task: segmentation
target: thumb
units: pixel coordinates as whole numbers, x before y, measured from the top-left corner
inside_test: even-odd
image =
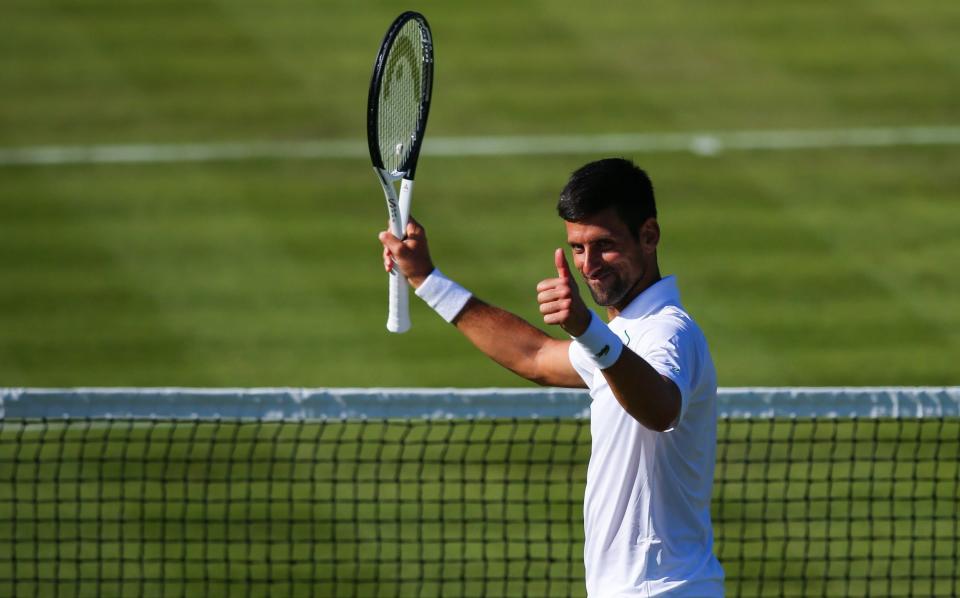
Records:
[[[558,247],[555,251],[555,264],[557,269],[558,277],[563,278],[571,278],[570,270],[563,250]]]
[[[395,256],[402,249],[403,245],[402,241],[395,236],[388,230],[386,231],[381,231],[378,236],[381,243]]]

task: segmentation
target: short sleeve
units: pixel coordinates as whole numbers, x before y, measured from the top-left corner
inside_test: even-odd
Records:
[[[571,364],[584,382],[589,388],[593,384],[594,372],[595,367],[580,345],[576,342],[570,342],[568,350],[568,354]]]
[[[675,383],[681,395],[681,411],[671,429],[681,421],[686,411],[694,385],[694,372],[696,365],[696,345],[689,329],[683,326],[657,325],[646,332],[643,345],[644,349],[638,354],[659,373]]]

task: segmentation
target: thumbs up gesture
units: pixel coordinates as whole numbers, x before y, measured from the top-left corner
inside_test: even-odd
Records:
[[[545,323],[559,326],[572,336],[579,336],[585,332],[590,322],[590,313],[580,296],[578,289],[574,281],[563,250],[558,248],[554,255],[557,272],[557,278],[551,278],[541,281],[537,286],[537,298],[543,318]]]

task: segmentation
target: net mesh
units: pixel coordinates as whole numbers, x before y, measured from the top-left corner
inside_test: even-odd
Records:
[[[411,19],[402,26],[388,52],[379,94],[378,113],[378,138],[380,151],[385,170],[396,173],[404,169],[413,147],[420,118],[421,102],[425,84],[425,59],[422,26],[417,20]]]
[[[282,406],[261,395],[219,397],[208,413],[197,411],[197,397],[175,393],[144,398],[124,393],[57,397],[52,405],[7,392],[0,441],[0,594],[20,596],[584,596],[582,498],[591,439],[582,396],[551,405],[553,395],[530,394],[531,417],[516,416],[526,405],[510,394],[492,408],[468,393],[459,397],[465,412],[445,409],[437,394],[386,395],[365,405],[336,397],[295,398]],[[737,408],[721,408],[713,514],[717,553],[726,570],[729,596],[953,596],[960,591],[957,563],[960,556],[960,421],[955,410],[882,410],[875,416],[748,416]],[[333,409],[340,417],[316,416],[315,410]],[[442,399],[457,402],[457,392]]]

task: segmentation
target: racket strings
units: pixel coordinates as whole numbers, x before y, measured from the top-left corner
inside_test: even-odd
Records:
[[[392,44],[386,59],[386,67],[380,89],[378,111],[378,139],[384,167],[391,172],[398,172],[403,170],[412,152],[420,118],[421,98],[424,86],[425,68],[425,59],[421,26],[416,20],[410,20],[403,26]]]

